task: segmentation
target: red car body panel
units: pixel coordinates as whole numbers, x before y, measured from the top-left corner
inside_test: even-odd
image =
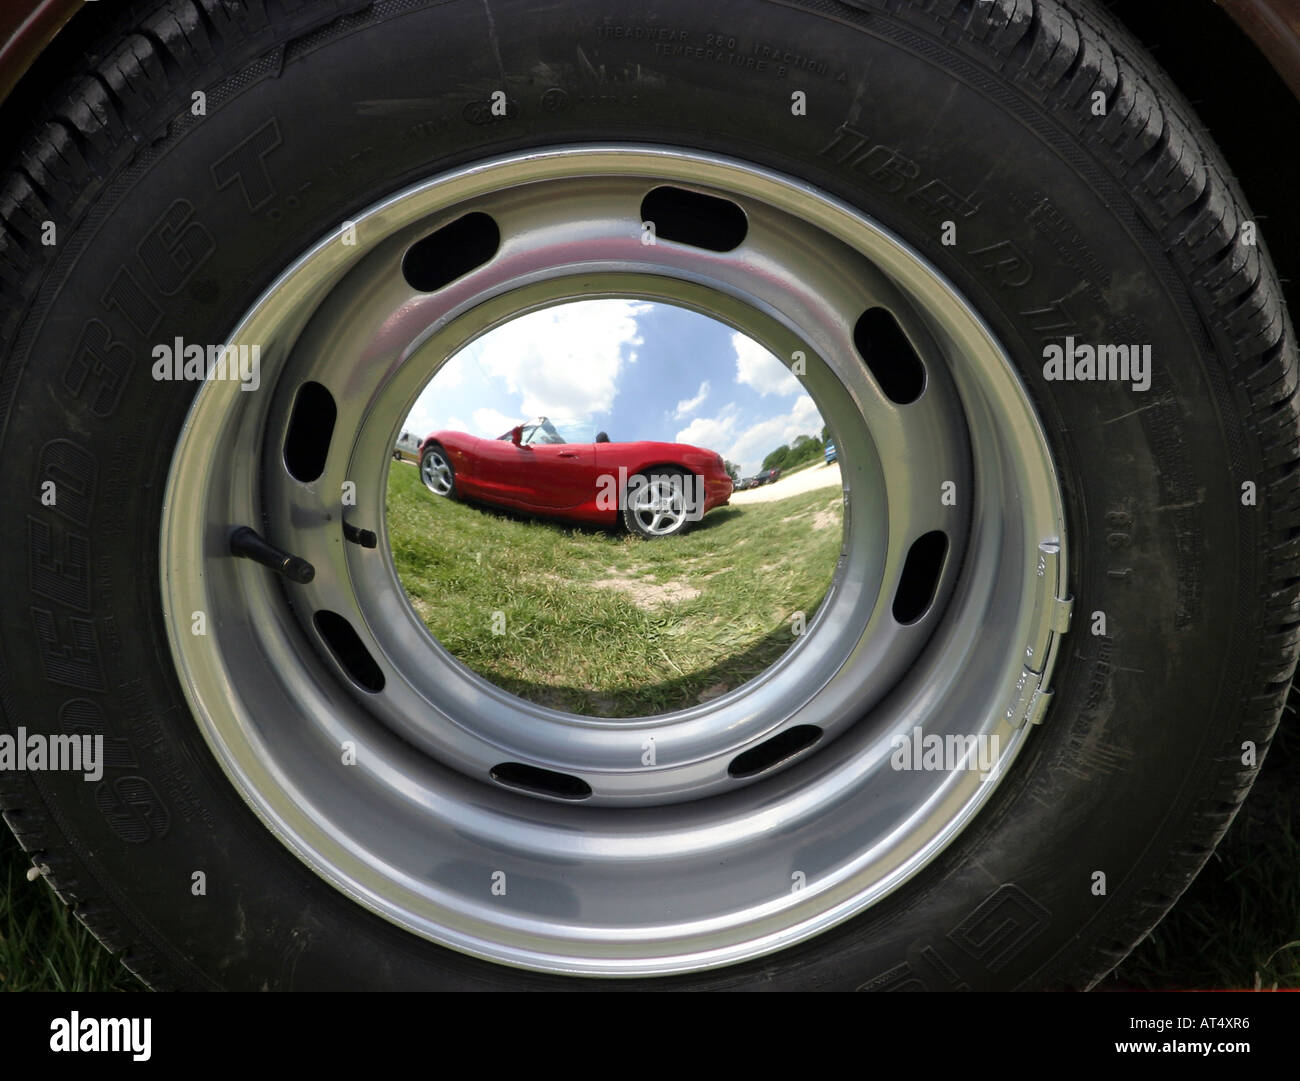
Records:
[[[480,438],[458,431],[438,431],[425,438],[420,453],[433,443],[442,447],[453,466],[457,493],[464,498],[541,515],[608,526],[619,522],[622,512],[608,500],[611,480],[621,492],[629,477],[673,467],[703,479],[704,499],[701,515],[728,502],[733,484],[717,453],[685,444],[647,441],[518,445],[509,440]]]
[[[449,453],[456,473],[458,488],[467,495],[488,501],[545,510],[573,510],[592,498],[598,481],[593,446],[582,444],[519,446],[508,440],[477,439],[453,432],[439,432],[436,438]]]

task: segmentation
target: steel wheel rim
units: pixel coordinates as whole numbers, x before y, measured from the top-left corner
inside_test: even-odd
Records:
[[[1062,502],[1046,441],[1013,368],[983,322],[917,252],[845,205],[809,187],[748,164],[662,148],[607,146],[523,154],[463,169],[389,198],[355,219],[361,246],[327,237],[280,277],[229,339],[259,342],[273,398],[241,402],[235,387],[210,381],[198,394],[177,448],[165,498],[161,546],[164,610],[179,677],[210,749],[250,806],[302,861],[359,903],[424,938],[497,962],[558,973],[650,975],[701,970],[760,956],[810,937],[862,911],[914,875],[956,836],[1005,775],[1047,699],[1053,651],[1034,657],[1059,615],[1064,586],[1043,585],[1066,558]],[[260,482],[256,463],[275,460],[276,438],[299,374],[294,365],[327,296],[448,219],[525,185],[583,183],[594,178],[639,189],[672,182],[735,200],[758,228],[767,216],[797,220],[879,276],[870,286],[908,314],[908,332],[930,340],[933,383],[948,380],[969,432],[973,504],[962,556],[925,614],[924,648],[867,709],[853,666],[872,643],[866,631],[878,611],[854,545],[872,529],[859,510],[887,508],[883,472],[899,467],[874,451],[889,431],[836,431],[850,528],[840,574],[805,636],[769,671],[706,708],[613,726],[530,708],[458,667],[426,634],[406,657],[384,628],[415,641],[423,631],[396,585],[385,542],[374,559],[333,535],[317,549],[319,599],[356,589],[368,599],[353,609],[387,673],[405,678],[416,656],[433,659],[466,693],[444,701],[445,732],[348,683],[264,569],[224,554],[229,527],[297,499],[335,508],[331,485],[376,448],[385,474],[400,415],[374,420],[377,402],[410,403],[424,380],[393,378],[362,403],[340,464],[304,495],[287,476]],[[401,350],[399,372],[452,324],[470,338],[517,312],[583,295],[647,295],[706,310],[737,326],[751,319],[770,347],[811,346],[808,387],[834,388],[879,426],[890,422],[861,366],[816,316],[826,298],[791,294],[786,310],[757,295],[737,296],[722,260],[666,244],[647,254],[619,237],[603,236],[605,258],[518,272],[498,294],[476,294],[475,271],[435,296],[439,313]],[[470,773],[486,761],[448,711],[463,703],[536,722],[540,736],[491,727],[470,733],[481,743],[547,764],[564,736],[607,787],[596,804],[575,806],[506,790]],[[747,708],[760,715],[742,746],[757,746],[820,709],[828,738],[789,768],[729,786],[716,769],[711,733]],[[928,731],[999,737],[1000,756],[987,774],[889,770],[889,741],[923,720]],[[623,764],[628,744],[648,730],[667,732],[668,764],[651,772]],[[886,822],[860,797],[873,784],[887,784],[897,815]],[[901,557],[896,536],[875,557],[880,579]],[[191,635],[191,613],[203,610],[214,633]],[[351,743],[360,751],[355,765],[340,766],[339,748]],[[355,512],[383,510],[373,494]],[[653,871],[657,894],[636,887]],[[786,267],[810,251],[785,251]],[[829,676],[812,657],[834,660]],[[633,204],[625,220],[640,234]]]
[[[452,489],[452,475],[450,466],[445,457],[437,449],[431,449],[425,453],[421,466],[421,477],[425,487],[436,495],[443,496],[449,495]]]

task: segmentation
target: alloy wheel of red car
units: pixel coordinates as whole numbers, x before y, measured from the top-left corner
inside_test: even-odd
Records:
[[[443,450],[435,445],[424,450],[420,460],[420,473],[423,484],[429,491],[438,496],[449,497],[454,495],[454,472],[451,464]]]

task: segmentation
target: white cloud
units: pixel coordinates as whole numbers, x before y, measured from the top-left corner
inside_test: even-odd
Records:
[[[519,417],[510,417],[494,409],[486,408],[480,408],[473,411],[473,425],[464,429],[472,434],[487,438],[496,438],[509,431],[525,418]]]
[[[762,395],[774,394],[784,396],[796,393],[802,388],[798,379],[776,356],[752,339],[740,333],[732,333],[732,344],[736,357],[737,382],[749,386]]]
[[[699,417],[692,420],[689,425],[677,432],[674,441],[689,444],[722,453],[722,448],[731,445],[735,438],[736,417],[734,407],[728,405],[719,416],[711,418]]]
[[[728,409],[713,418],[696,417],[688,426],[677,433],[676,440],[709,449],[738,464],[743,475],[750,475],[758,471],[763,458],[782,444],[788,444],[799,434],[819,435],[824,422],[811,398],[805,394],[798,397],[787,412],[741,428],[734,410]]]
[[[650,305],[621,299],[559,305],[522,316],[492,331],[467,352],[483,371],[502,380],[509,392],[520,396],[520,413],[529,416],[543,415],[556,419],[581,419],[609,410],[618,391],[618,376],[623,364],[635,362],[635,348],[642,344],[636,317],[650,310]]]
[[[449,421],[445,422],[423,397],[414,406],[404,422],[403,429],[415,435],[421,440],[432,431],[452,427]]]
[[[462,430],[493,438],[523,420],[542,414],[558,420],[581,420],[609,410],[617,395],[622,366],[636,362],[636,348],[642,344],[637,320],[652,307],[640,302],[610,299],[565,304],[524,315],[491,331],[446,361],[427,385],[410,412],[404,426],[424,434],[441,429]],[[459,418],[472,415],[472,425]]]
[[[708,396],[710,389],[710,382],[706,380],[701,383],[699,390],[695,396],[678,402],[674,414],[674,419],[681,419],[693,412]]]
[[[434,377],[438,386],[443,392],[461,386],[464,381],[469,358],[466,351],[461,351],[446,360],[438,370]]]

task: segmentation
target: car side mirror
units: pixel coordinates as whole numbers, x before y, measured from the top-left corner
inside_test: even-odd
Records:
[[[510,435],[512,443],[517,446],[522,446],[523,425],[519,425],[512,428]]]

